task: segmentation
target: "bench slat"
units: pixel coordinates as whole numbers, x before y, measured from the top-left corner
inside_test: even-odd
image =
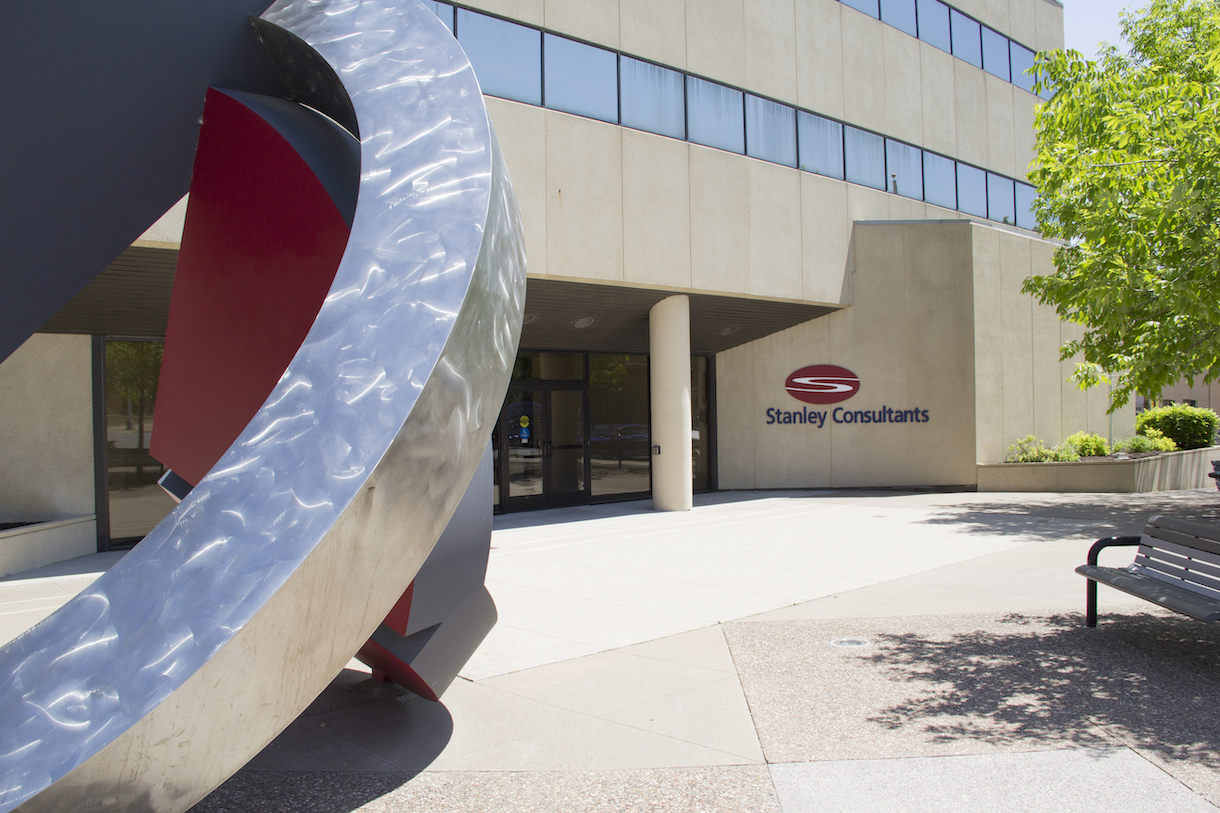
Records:
[[[1151,562],[1143,564],[1133,564],[1129,570],[1134,573],[1139,573],[1171,583],[1207,596],[1220,599],[1220,581],[1204,577],[1195,573],[1173,568],[1158,562]]]
[[[1220,529],[1180,521],[1173,521],[1163,517],[1154,517],[1145,530],[1145,536],[1154,539],[1160,539],[1205,551],[1214,555],[1220,555]]]
[[[1139,548],[1140,553],[1149,548],[1171,551],[1177,554],[1220,566],[1220,554],[1214,554],[1206,550],[1166,540],[1158,540],[1154,543],[1149,543],[1145,536]]]
[[[1146,560],[1161,561],[1172,566],[1181,568],[1215,577],[1220,578],[1220,562],[1200,559],[1195,555],[1175,551],[1159,550],[1149,550],[1141,546],[1135,558],[1136,564],[1143,564]]]
[[[1174,611],[1208,622],[1220,621],[1220,600],[1210,598],[1158,578],[1152,578],[1123,569],[1084,565],[1076,567],[1076,572],[1088,578],[1150,601]]]

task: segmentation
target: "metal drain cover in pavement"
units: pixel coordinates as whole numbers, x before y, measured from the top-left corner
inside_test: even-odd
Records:
[[[845,637],[834,639],[830,642],[834,646],[844,648],[856,648],[868,646],[873,642],[865,638],[851,637]]]

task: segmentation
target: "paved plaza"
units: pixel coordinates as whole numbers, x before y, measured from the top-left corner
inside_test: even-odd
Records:
[[[1083,627],[1084,580],[1073,572],[1096,537],[1137,533],[1154,513],[1220,524],[1220,494],[1215,489],[1130,495],[946,493],[848,490],[722,493],[697,497],[694,511],[670,514],[653,513],[647,501],[496,517],[488,580],[501,620],[439,704],[374,681],[354,662],[306,712],[238,774],[196,807],[199,813],[226,811],[783,811],[1205,811],[1220,807],[1220,631],[1101,587],[1099,628]],[[0,582],[0,639],[7,640],[66,600],[117,558],[101,554]],[[1130,562],[1131,548],[1103,553],[1103,565]]]

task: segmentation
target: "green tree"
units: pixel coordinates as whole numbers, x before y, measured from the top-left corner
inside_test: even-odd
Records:
[[[106,383],[107,395],[134,407],[136,413],[138,432],[137,450],[146,449],[145,436],[146,416],[155,403],[164,344],[157,342],[134,342],[112,341],[106,343]],[[137,473],[143,473],[140,466]]]
[[[1024,289],[1055,308],[1061,318],[1085,327],[1084,337],[1063,346],[1063,359],[1080,358],[1073,379],[1084,388],[1115,376],[1111,410],[1126,403],[1134,392],[1157,398],[1163,388],[1184,378],[1209,383],[1220,378],[1220,136],[1220,3],[1215,0],[1154,0],[1144,11],[1122,16],[1123,37],[1132,45],[1128,55],[1108,45],[1094,63],[1073,50],[1041,53],[1036,61],[1038,88],[1054,88],[1054,96],[1036,110],[1037,156],[1030,175],[1039,192],[1034,208],[1044,236],[1065,241],[1055,254],[1056,272],[1027,279]]]

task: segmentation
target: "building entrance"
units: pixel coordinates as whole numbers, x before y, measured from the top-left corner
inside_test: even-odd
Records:
[[[500,416],[494,452],[500,471],[502,509],[510,511],[564,506],[589,502],[587,385],[582,382],[540,382],[528,384],[511,384]]]
[[[497,512],[515,511],[645,498],[651,493],[651,455],[648,356],[639,354],[523,350],[519,353],[505,402],[493,433],[494,502]],[[695,492],[714,488],[711,461],[710,361],[702,357],[692,358],[692,416]]]

